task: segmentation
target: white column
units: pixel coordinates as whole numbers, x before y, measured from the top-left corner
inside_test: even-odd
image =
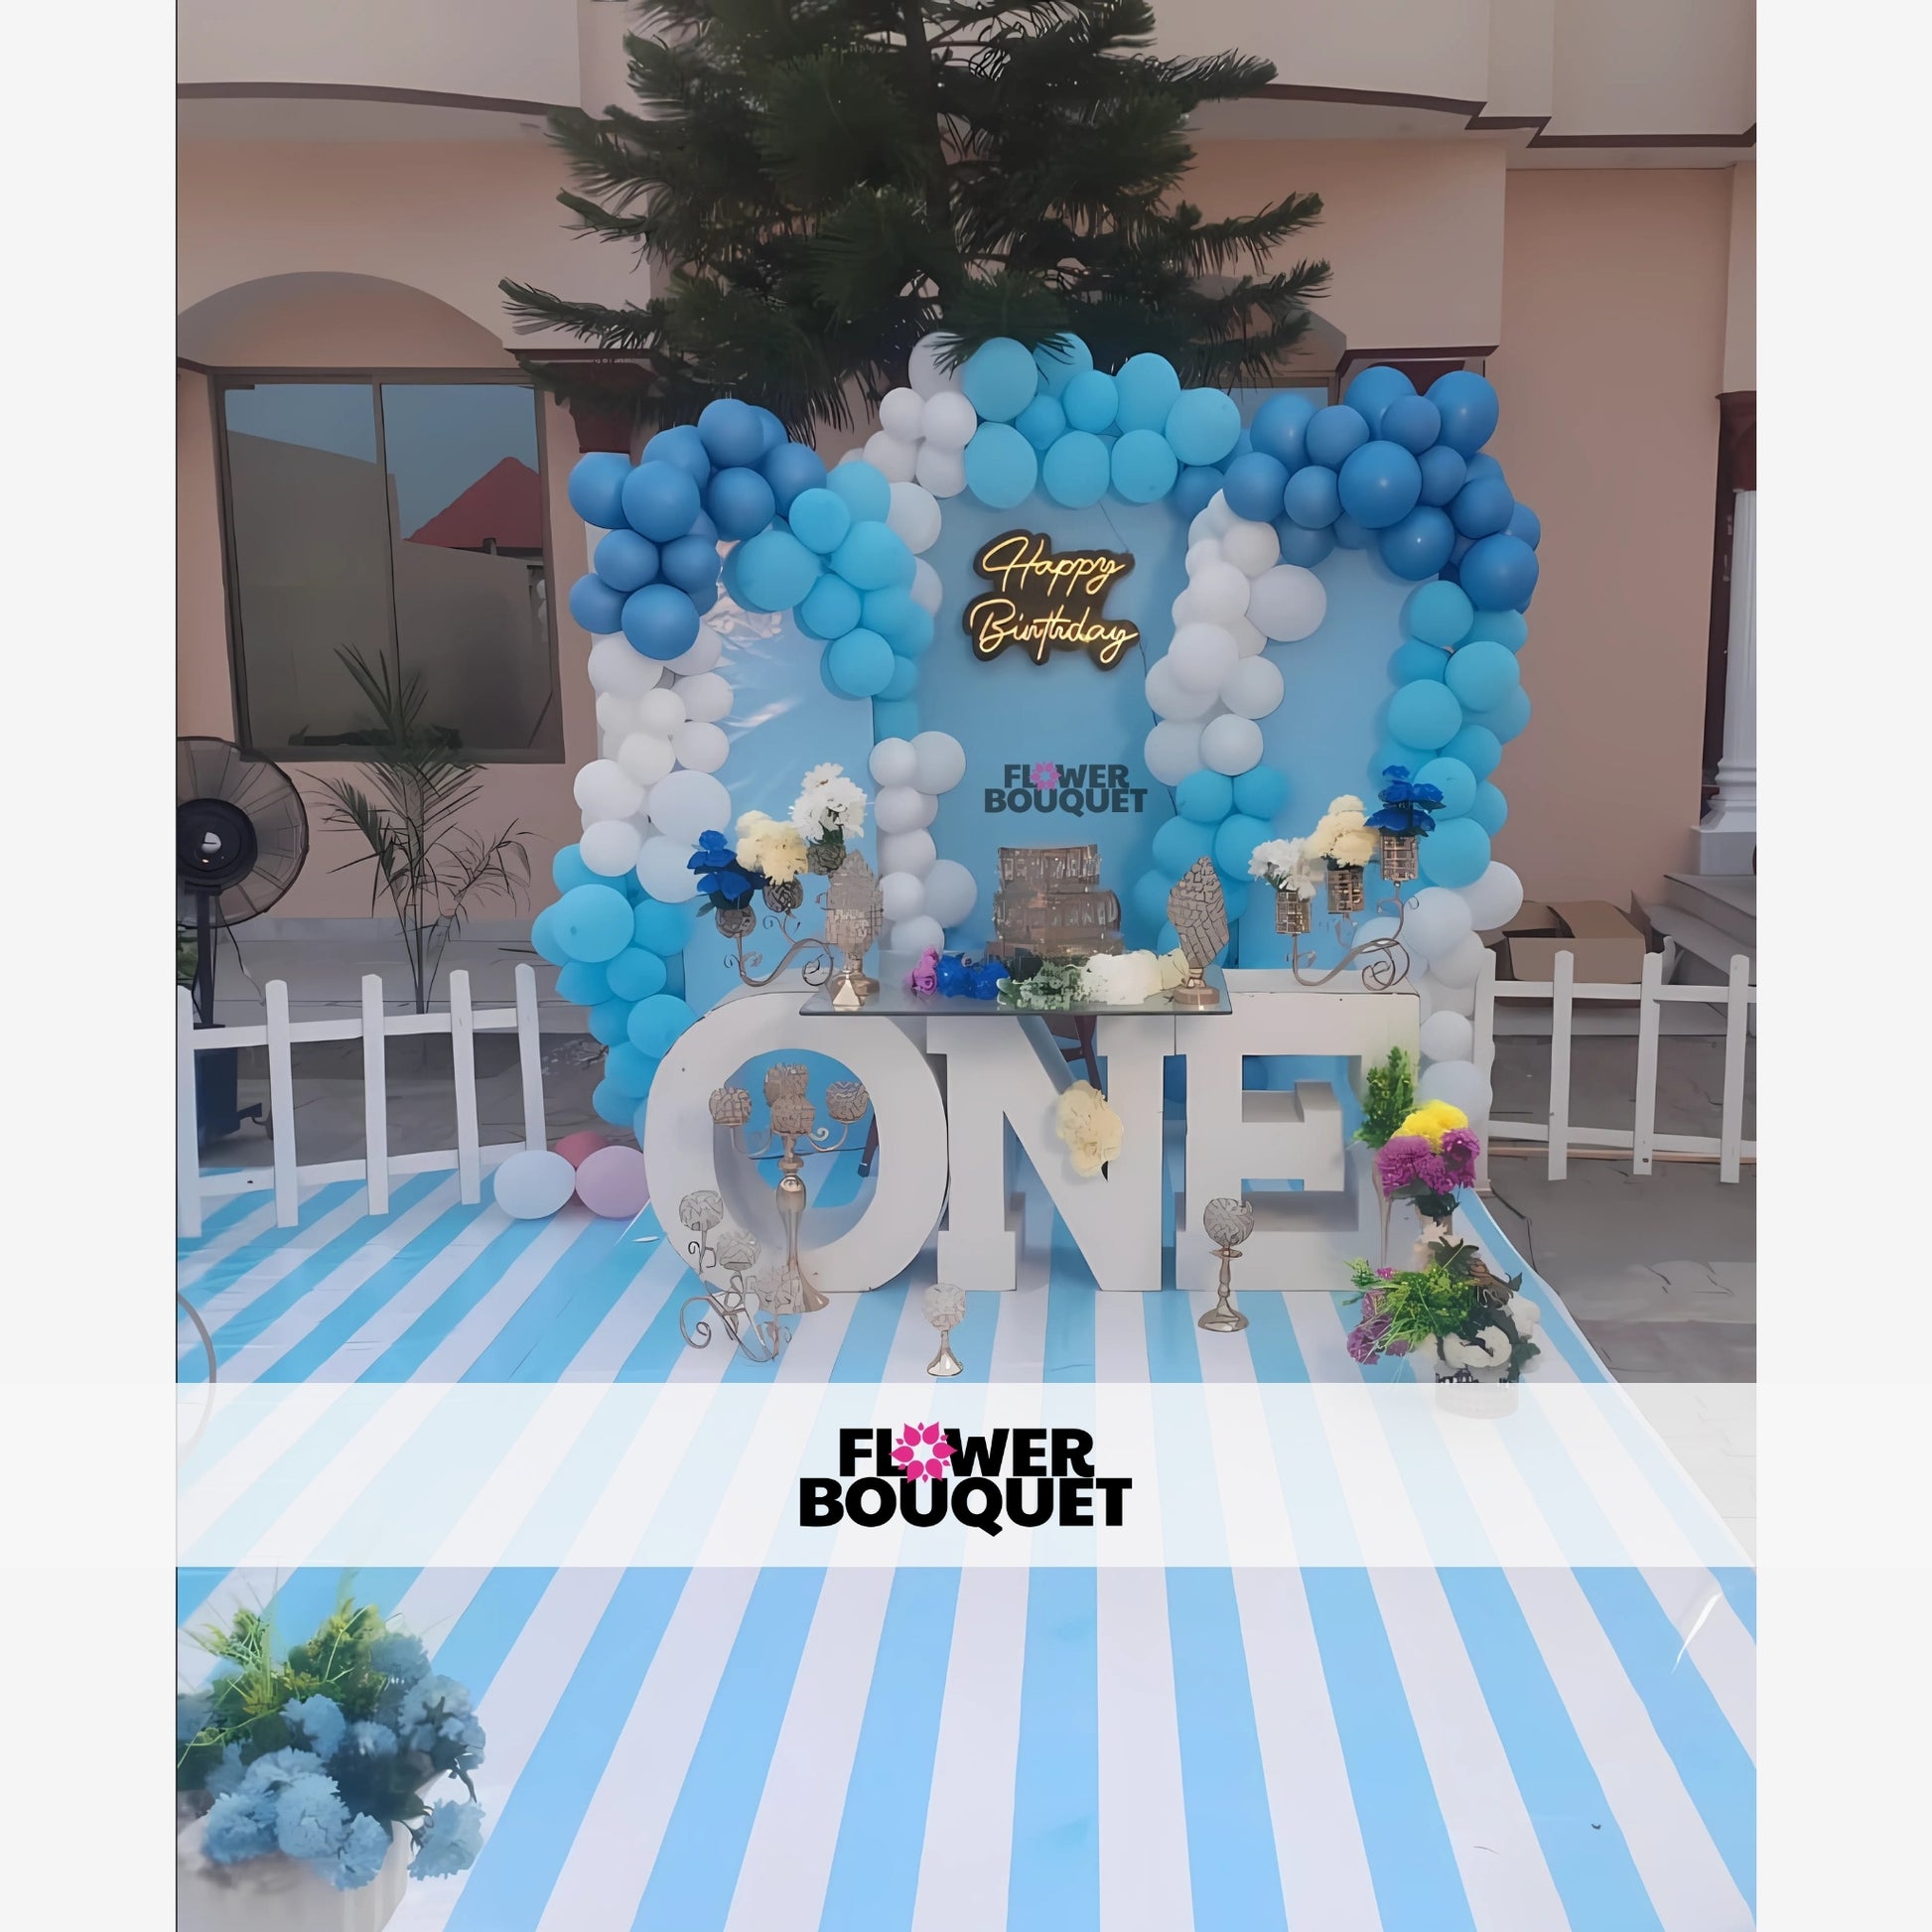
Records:
[[[1755,700],[1755,490],[1738,490],[1735,495],[1731,557],[1729,617],[1726,650],[1725,708],[1722,756],[1717,774],[1718,794],[1698,831],[1698,867],[1701,874],[1743,874],[1752,870],[1756,844]]]

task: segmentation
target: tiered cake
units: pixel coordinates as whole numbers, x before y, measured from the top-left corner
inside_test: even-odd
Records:
[[[1009,959],[1022,952],[1052,961],[1121,951],[1120,906],[1116,894],[1099,887],[1100,861],[1096,845],[1053,848],[1001,848],[999,855],[1000,882],[993,906],[996,937],[987,949],[991,956]]]

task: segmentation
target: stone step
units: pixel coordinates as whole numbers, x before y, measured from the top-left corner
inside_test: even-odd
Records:
[[[1719,930],[1744,942],[1747,948],[1755,944],[1756,880],[1754,875],[1695,875],[1667,874],[1667,901]]]
[[[1750,962],[1750,978],[1755,979],[1754,944],[1717,926],[1674,902],[1644,906],[1645,915],[1657,934],[1675,940],[1681,957],[1697,960],[1716,977],[1712,983],[1723,983],[1727,980],[1730,958],[1742,952]],[[1680,971],[1677,977],[1681,982],[1686,976]]]

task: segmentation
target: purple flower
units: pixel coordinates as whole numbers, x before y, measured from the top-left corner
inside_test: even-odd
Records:
[[[1391,1138],[1376,1155],[1376,1168],[1385,1192],[1394,1193],[1424,1178],[1424,1165],[1437,1159],[1428,1141],[1419,1135],[1398,1135]]]
[[[1347,1351],[1352,1360],[1364,1364],[1374,1362],[1383,1351],[1382,1345],[1386,1332],[1386,1323],[1365,1320],[1350,1331],[1346,1343]]]
[[[936,969],[939,956],[936,948],[928,948],[923,951],[913,969],[905,978],[906,989],[922,996],[929,996],[934,993],[937,983]]]

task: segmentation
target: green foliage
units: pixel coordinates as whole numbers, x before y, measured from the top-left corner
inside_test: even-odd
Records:
[[[1427,1269],[1380,1274],[1363,1259],[1350,1262],[1350,1275],[1366,1316],[1381,1326],[1381,1350],[1392,1340],[1434,1352],[1440,1339],[1452,1336],[1471,1342],[1485,1329],[1499,1329],[1511,1347],[1503,1379],[1514,1382],[1541,1351],[1537,1343],[1519,1329],[1507,1306],[1521,1286],[1521,1274],[1503,1280],[1486,1267],[1473,1245],[1452,1240],[1432,1242]]]
[[[467,920],[477,898],[496,895],[514,901],[529,877],[528,857],[514,822],[490,838],[478,835],[463,823],[483,789],[481,767],[453,745],[447,731],[425,722],[426,684],[420,671],[399,678],[384,657],[373,662],[351,648],[338,653],[374,715],[365,739],[364,787],[345,778],[323,778],[325,824],[359,835],[368,850],[335,870],[371,865],[371,910],[386,897],[399,926],[409,966],[416,1012],[427,1012],[445,948]]]
[[[560,328],[636,365],[630,404],[644,423],[684,421],[726,393],[770,407],[794,432],[851,421],[854,389],[871,405],[899,380],[918,338],[943,325],[955,360],[998,334],[1035,345],[1072,329],[1109,370],[1143,349],[1165,353],[1191,383],[1263,382],[1310,325],[1306,303],[1328,286],[1325,261],[1271,267],[1278,249],[1319,217],[1319,197],[1290,193],[1247,214],[1210,219],[1178,194],[1193,157],[1186,122],[1204,104],[1250,95],[1275,76],[1271,63],[1230,54],[1175,61],[1153,56],[1154,12],[1143,0],[642,0],[639,33],[626,38],[630,85],[642,111],[559,112],[550,123],[580,191],[559,196],[584,233],[651,257],[653,295],[622,307],[581,302],[506,279],[510,311],[525,328]],[[609,402],[619,393],[609,364],[575,376],[532,351],[528,359],[553,386]]]
[[[1384,1065],[1368,1068],[1362,1121],[1355,1138],[1377,1151],[1395,1136],[1402,1122],[1416,1106],[1415,1061],[1403,1048],[1392,1048]]]
[[[1030,977],[1019,979],[1010,976],[999,981],[998,1002],[1011,1009],[1030,1012],[1063,1012],[1078,1003],[1084,962],[1076,960],[1043,960]]]

